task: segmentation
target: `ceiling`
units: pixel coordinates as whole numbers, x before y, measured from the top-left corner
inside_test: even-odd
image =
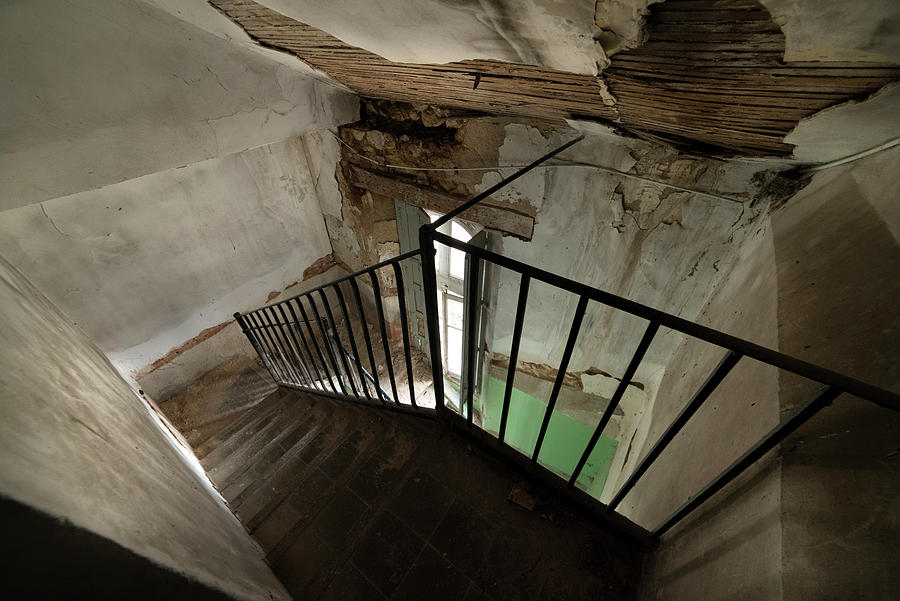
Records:
[[[287,51],[366,97],[434,104],[503,115],[554,120],[572,119],[603,122],[640,137],[660,139],[690,150],[725,155],[790,157],[794,146],[783,141],[801,119],[848,100],[865,98],[900,76],[900,65],[887,62],[785,62],[785,33],[767,8],[755,0],[672,0],[651,6],[643,26],[645,41],[635,48],[614,53],[598,75],[549,67],[555,59],[530,64],[482,58],[445,63],[393,62],[376,53],[351,45],[324,31],[250,0],[209,0],[262,45]],[[295,16],[303,14],[302,5],[289,10]]]

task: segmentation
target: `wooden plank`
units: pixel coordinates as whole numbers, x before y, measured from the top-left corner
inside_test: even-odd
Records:
[[[350,181],[353,185],[383,196],[402,201],[420,208],[446,214],[468,200],[464,198],[423,188],[377,174],[361,167],[350,165]],[[524,240],[532,240],[534,217],[518,212],[514,208],[493,203],[487,200],[463,213],[462,218],[480,224],[487,228],[507,233]]]

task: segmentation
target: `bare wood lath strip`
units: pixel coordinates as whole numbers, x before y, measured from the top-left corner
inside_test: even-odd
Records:
[[[752,155],[790,155],[792,147],[782,141],[801,118],[848,99],[863,98],[900,76],[898,65],[811,63],[783,64],[784,35],[758,0],[673,0],[651,7],[649,42],[637,49],[615,55],[604,76],[617,105],[605,105],[599,78],[539,67],[488,60],[461,61],[442,65],[395,63],[249,0],[209,0],[262,44],[289,52],[340,81],[363,96],[468,109],[493,114],[556,120],[571,118],[605,121],[635,132],[668,139],[681,146]]]
[[[699,143],[748,155],[789,155],[794,147],[782,141],[800,119],[845,100],[864,98],[900,76],[898,65],[875,65],[867,63],[783,63],[785,37],[764,7],[755,0],[671,0],[653,6],[648,22],[650,39],[640,48],[615,55],[604,75],[618,106],[623,127],[679,142]]]

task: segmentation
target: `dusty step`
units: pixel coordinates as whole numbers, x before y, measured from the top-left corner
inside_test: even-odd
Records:
[[[234,432],[208,453],[201,461],[204,468],[209,472],[226,459],[259,431],[273,421],[287,406],[287,399],[282,391],[273,394],[274,398],[272,405],[264,407],[262,411],[251,413],[241,428]]]
[[[267,451],[274,442],[276,446],[284,437],[288,435],[306,419],[308,406],[293,399],[289,399],[282,410],[276,412],[268,423],[261,427],[251,436],[214,467],[208,470],[208,475],[220,490],[228,485],[237,477],[253,466],[258,457]]]
[[[365,423],[347,435],[338,447],[333,450],[319,465],[317,470],[306,479],[267,516],[254,531],[254,536],[266,552],[270,561],[275,561],[295,537],[325,508],[329,506],[338,491],[346,488],[349,482],[367,466],[372,466],[372,460],[385,442],[393,440],[399,433],[393,423],[376,418]]]
[[[264,398],[255,406],[247,410],[244,414],[217,433],[194,448],[194,453],[201,462],[211,453],[252,422],[257,419],[277,409],[279,404],[283,399],[281,390],[276,390]]]
[[[298,457],[303,464],[300,470],[296,469],[296,464],[285,464],[268,478],[258,483],[246,491],[232,509],[246,527],[251,531],[289,494],[335,449],[341,445],[348,431],[357,427],[358,413],[354,412],[346,414],[342,413],[341,418],[329,421],[307,446],[300,451]]]
[[[237,504],[244,492],[258,482],[267,480],[274,472],[286,465],[301,461],[299,456],[326,424],[331,414],[330,407],[321,404],[310,408],[309,413],[302,422],[297,424],[267,446],[254,460],[253,464],[241,474],[237,475],[226,485],[220,489],[222,494],[231,505]]]

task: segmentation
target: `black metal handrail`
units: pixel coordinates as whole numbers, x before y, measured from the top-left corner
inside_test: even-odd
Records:
[[[417,406],[414,381],[409,329],[406,319],[399,319],[402,338],[403,356],[409,390],[409,403],[401,403],[395,375],[394,357],[391,352],[379,275],[380,270],[390,268],[397,284],[400,315],[406,315],[406,302],[401,264],[422,255],[417,249],[288,298],[245,313],[235,313],[234,317],[278,384],[370,403],[401,405],[409,405],[411,409],[430,413],[432,409]],[[375,321],[370,320],[359,284],[360,279],[372,289]],[[379,366],[384,373],[392,391],[387,392],[380,382]],[[340,317],[347,344],[342,340],[335,314]],[[369,331],[369,325],[375,326],[377,337],[375,341]],[[366,369],[360,349],[365,353],[369,365]]]
[[[429,409],[416,406],[406,301],[401,266],[403,261],[420,257],[425,299],[427,337],[436,414],[481,439],[492,439],[498,450],[607,516],[613,525],[646,540],[656,540],[843,393],[850,393],[886,408],[900,410],[899,394],[762,346],[455,239],[436,229],[551,157],[578,142],[579,137],[544,156],[419,231],[420,250],[406,253],[300,294],[235,317],[278,384],[386,407],[429,413]],[[777,426],[650,532],[615,512],[618,506],[738,363],[747,357],[825,385],[806,404]],[[654,340],[661,326],[724,349],[723,358],[638,464],[606,505],[574,486]],[[619,382],[569,477],[564,479],[539,464],[540,454],[588,306],[594,302],[643,319],[648,323]],[[528,458],[506,442],[511,396],[515,380],[529,287],[533,279],[578,296],[578,302],[533,450]],[[479,310],[477,283],[479,273],[491,264],[520,274],[519,287],[499,429],[496,439],[473,424],[476,323]],[[465,299],[468,321],[463,340],[467,349],[461,413],[452,412],[445,404],[435,264],[435,242],[465,252],[469,262]],[[377,270],[392,268],[397,286],[403,352],[409,388],[409,405],[400,402]],[[372,288],[375,318],[373,325],[381,344],[382,370],[392,392],[382,386],[368,319],[358,282],[360,278]],[[350,349],[341,340],[327,292],[336,299]],[[371,372],[364,368],[353,324],[360,330]],[[349,312],[341,285],[348,286],[356,313]],[[326,316],[320,315],[317,296]],[[375,388],[374,399],[369,384]]]

